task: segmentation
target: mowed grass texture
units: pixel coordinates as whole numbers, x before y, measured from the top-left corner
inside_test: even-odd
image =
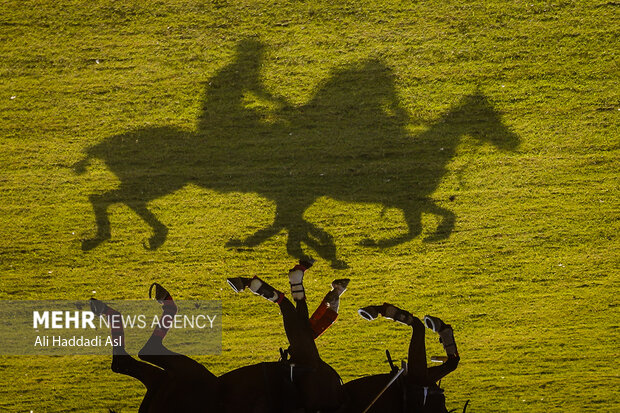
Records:
[[[449,408],[460,408],[468,398],[471,412],[618,411],[618,272],[619,36],[618,2],[570,1],[278,2],[244,1],[88,2],[4,1],[0,6],[0,299],[46,299],[143,299],[151,282],[161,282],[178,298],[223,300],[223,354],[197,358],[216,374],[255,362],[276,360],[286,341],[277,307],[250,294],[236,295],[224,283],[227,276],[256,275],[287,291],[286,272],[302,253],[319,259],[305,278],[311,307],[318,303],[334,278],[351,277],[337,323],[317,341],[321,354],[347,381],[366,374],[386,372],[385,348],[397,359],[405,359],[410,331],[385,319],[368,323],[355,314],[361,306],[389,301],[419,316],[434,314],[453,324],[462,359],[458,370],[443,381]],[[1,364],[0,411],[135,411],[145,391],[139,382],[109,371],[110,357],[2,357]],[[99,207],[108,202],[109,225],[95,216],[91,200]],[[427,334],[428,355],[443,354],[434,334]],[[242,245],[254,233],[254,245]]]

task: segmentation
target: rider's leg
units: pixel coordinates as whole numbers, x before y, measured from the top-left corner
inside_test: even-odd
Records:
[[[334,323],[338,316],[340,297],[344,292],[350,280],[348,279],[340,279],[332,281],[332,290],[328,292],[318,307],[310,318],[310,323],[313,333],[315,339],[319,337],[322,333]]]
[[[111,334],[113,342],[113,355],[111,368],[114,372],[130,376],[135,378],[142,382],[148,389],[154,388],[157,383],[163,376],[163,371],[155,366],[136,360],[125,351],[125,345],[124,332],[120,313],[99,300],[91,299],[90,303],[92,311],[97,315],[107,318],[108,323],[111,327]]]
[[[288,298],[284,297],[279,303],[283,319],[284,328],[290,345],[289,349],[292,359],[295,363],[307,365],[313,365],[320,360],[319,354],[315,344],[312,330],[309,324],[308,318],[303,319],[299,315],[299,310],[305,306],[307,312],[307,306],[305,300],[297,302],[297,309]]]

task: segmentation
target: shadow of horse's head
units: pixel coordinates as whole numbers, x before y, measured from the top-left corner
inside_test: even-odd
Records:
[[[489,142],[500,150],[509,151],[513,151],[517,149],[520,143],[520,137],[506,126],[502,119],[501,114],[489,100],[486,95],[478,89],[473,93],[462,98],[460,102],[444,116],[444,121],[454,127],[460,128],[462,133],[466,135],[474,136],[481,142]]]

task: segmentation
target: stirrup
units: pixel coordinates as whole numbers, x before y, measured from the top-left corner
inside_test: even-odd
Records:
[[[246,286],[241,277],[236,277],[234,278],[227,278],[227,282],[230,287],[237,293],[239,293],[245,290]]]
[[[358,309],[358,314],[363,318],[369,321],[375,320],[378,317],[379,313],[379,309],[378,311],[379,306],[369,306]]]
[[[90,301],[90,306],[91,310],[96,316],[100,316],[103,314],[107,307],[107,305],[103,302],[94,298],[90,298],[89,303]]]
[[[154,286],[155,288],[155,300],[162,305],[166,297],[170,296],[169,292],[162,286],[160,284],[156,283],[152,283],[149,289],[149,299],[153,298],[152,297],[152,291]]]

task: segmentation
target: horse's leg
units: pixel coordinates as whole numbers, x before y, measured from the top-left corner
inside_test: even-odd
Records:
[[[438,206],[435,202],[428,198],[424,204],[425,211],[437,215],[441,217],[441,221],[435,232],[424,239],[424,242],[430,242],[439,241],[448,238],[453,231],[456,219],[455,213],[445,208]]]
[[[297,385],[302,394],[306,411],[321,411],[325,410],[334,411],[342,406],[344,400],[344,396],[339,376],[330,366],[321,359],[314,340],[315,336],[308,317],[307,303],[305,297],[296,301],[296,307],[287,298],[283,298],[279,303],[283,319],[284,328],[290,345],[289,349],[292,363],[311,368],[306,373],[296,377]]]
[[[284,327],[290,346],[291,361],[296,364],[312,369],[296,379],[307,408],[312,411],[321,410],[325,407],[332,409],[341,405],[342,397],[339,377],[335,371],[321,360],[318,350],[314,341],[314,334],[311,327],[308,315],[308,310],[303,287],[303,273],[312,263],[301,261],[289,273],[292,294],[296,302],[296,306],[281,293],[258,278],[236,278],[228,279],[229,284],[238,292],[248,287],[256,294],[260,295],[278,304],[282,314]]]
[[[459,363],[460,359],[454,338],[452,327],[436,317],[425,316],[424,321],[427,327],[439,334],[441,342],[448,357],[448,360],[441,365],[428,368],[429,379],[436,382],[448,374],[456,369]]]
[[[291,286],[291,292],[298,306],[293,305],[284,295],[284,294],[257,277],[251,278],[240,277],[227,279],[228,283],[236,292],[241,292],[247,287],[255,294],[263,297],[268,300],[278,304],[282,313],[285,331],[290,344],[292,355],[294,350],[304,361],[312,359],[314,361],[313,357],[318,358],[318,352],[314,343],[313,335],[310,326],[303,284],[303,277],[304,271],[312,264],[309,262],[301,262],[289,271],[289,279]],[[309,353],[312,357],[306,357]]]
[[[82,241],[82,250],[87,251],[93,249],[106,240],[111,239],[111,234],[110,223],[107,210],[110,205],[119,201],[119,195],[117,191],[110,191],[103,194],[91,194],[88,199],[91,203],[94,211],[97,228],[97,233],[93,238],[87,239]]]
[[[298,301],[295,306],[288,298],[284,297],[279,303],[280,309],[283,319],[283,323],[286,335],[290,345],[289,351],[295,363],[307,366],[315,366],[320,359],[319,353],[314,342],[314,335],[310,326],[306,301],[305,299]],[[305,313],[306,318],[299,317]]]
[[[350,280],[348,279],[340,279],[332,281],[332,290],[327,293],[322,301],[310,318],[310,322],[313,333],[315,339],[319,337],[322,333],[334,323],[338,316],[340,297],[344,292]]]
[[[149,389],[155,388],[158,381],[160,381],[163,375],[163,371],[155,366],[136,360],[126,352],[125,347],[124,331],[122,324],[121,314],[104,303],[98,300],[91,299],[91,307],[94,313],[107,318],[108,323],[111,327],[111,334],[113,342],[113,355],[111,368],[114,372],[130,376],[139,380]]]
[[[133,201],[125,203],[141,217],[146,223],[150,225],[154,232],[153,234],[149,239],[149,249],[154,250],[160,247],[165,241],[168,233],[168,229],[147,207],[145,201]]]
[[[411,385],[418,385],[427,386],[433,383],[429,378],[427,364],[425,342],[425,328],[423,323],[417,317],[413,317],[413,321],[411,322],[412,334],[408,352],[408,367],[406,379]]]
[[[426,354],[425,341],[425,332],[424,323],[407,311],[400,309],[389,303],[385,303],[380,306],[369,306],[359,309],[358,312],[362,317],[368,320],[373,320],[380,315],[411,327],[413,331],[409,347],[408,358],[408,368],[407,379],[411,384],[424,385],[428,383]]]
[[[168,291],[160,285],[156,283],[152,285],[156,287],[155,297],[162,306],[162,315],[160,318],[160,323],[154,330],[151,336],[147,342],[139,352],[139,357],[144,360],[170,371],[179,373],[186,377],[195,377],[199,379],[206,379],[213,383],[217,378],[201,364],[187,356],[171,351],[163,345],[163,340],[167,333],[178,309],[172,297]]]

